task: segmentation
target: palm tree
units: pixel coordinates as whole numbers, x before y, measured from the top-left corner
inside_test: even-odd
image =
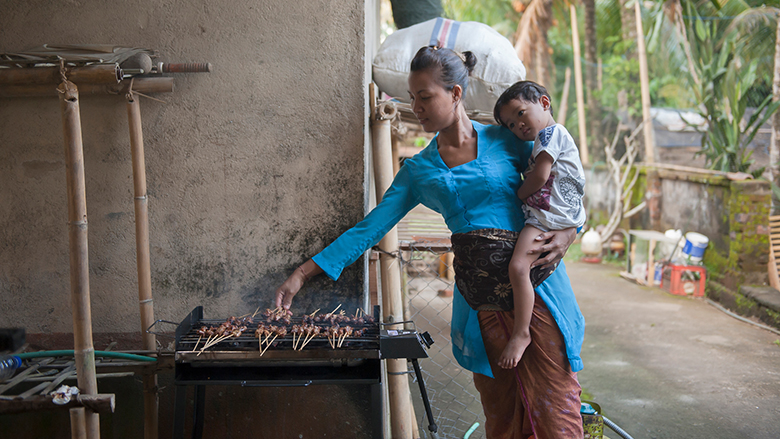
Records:
[[[526,66],[527,74],[527,79],[537,82],[547,87],[552,94],[554,87],[554,77],[551,70],[550,49],[548,38],[548,31],[552,25],[552,14],[553,0],[532,0],[524,9],[518,24],[515,36],[515,48],[519,57]]]

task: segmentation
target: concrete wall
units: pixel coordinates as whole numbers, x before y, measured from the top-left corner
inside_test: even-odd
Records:
[[[110,44],[156,49],[164,62],[212,62],[214,73],[178,75],[174,94],[156,96],[166,103],[142,99],[150,215],[152,280],[156,317],[178,321],[196,305],[204,305],[208,318],[251,312],[258,306],[270,306],[274,289],[300,264],[364,216],[366,174],[366,5],[360,0],[265,1],[168,1],[134,0],[123,2],[80,0],[57,3],[35,0],[5,2],[0,17],[0,52],[18,51],[44,44]],[[0,326],[25,326],[29,333],[71,332],[66,192],[61,118],[57,98],[0,99],[0,307]],[[132,176],[125,99],[116,96],[81,98],[89,222],[89,247],[93,324],[95,332],[130,332],[139,330],[135,252]],[[363,264],[354,264],[336,284],[322,276],[300,294],[294,308],[301,312],[343,304],[346,310],[363,303],[364,288]]]

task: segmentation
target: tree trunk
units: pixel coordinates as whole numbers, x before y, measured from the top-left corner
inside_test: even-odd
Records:
[[[774,184],[780,187],[780,111],[776,111],[772,117],[772,140],[770,146],[770,167]],[[773,100],[776,101],[780,100],[780,14],[777,18],[777,25],[775,55],[775,64],[773,84]],[[780,200],[775,196],[773,191],[771,211],[772,216],[780,214]]]
[[[585,59],[586,63],[585,78],[587,93],[587,106],[589,115],[588,122],[588,130],[591,137],[589,143],[589,149],[593,152],[593,161],[598,161],[604,159],[600,128],[601,123],[600,110],[595,94],[598,88],[597,81],[597,46],[596,23],[596,13],[595,0],[583,0],[585,16]]]

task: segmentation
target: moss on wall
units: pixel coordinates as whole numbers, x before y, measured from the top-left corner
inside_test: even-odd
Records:
[[[723,221],[729,225],[728,250],[724,251],[717,248],[709,248],[705,253],[704,262],[712,278],[721,282],[728,287],[735,289],[744,284],[766,283],[766,265],[768,261],[769,249],[768,220],[771,199],[767,183],[758,181],[730,182],[727,197],[724,201]]]

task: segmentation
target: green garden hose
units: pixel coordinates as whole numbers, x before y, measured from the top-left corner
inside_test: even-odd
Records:
[[[105,357],[118,358],[135,361],[148,362],[155,362],[158,360],[152,357],[119,352],[103,351],[95,351],[93,355],[100,357]],[[23,353],[14,355],[22,359],[26,359],[46,357],[73,356],[74,354],[74,350],[53,350],[49,351],[42,351]]]

